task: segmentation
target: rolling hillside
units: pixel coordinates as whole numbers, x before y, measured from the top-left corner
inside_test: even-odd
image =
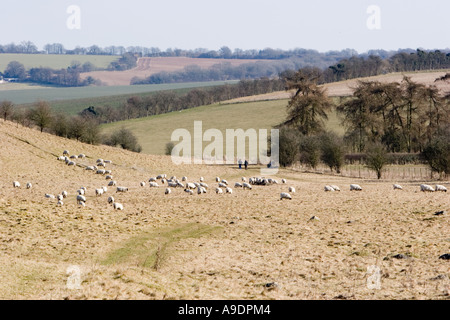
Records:
[[[434,212],[449,209],[448,193],[419,193],[418,182],[402,181],[403,190],[393,192],[391,180],[357,180],[364,187],[362,192],[350,192],[348,186],[354,179],[281,170],[273,179],[287,178],[287,184],[256,186],[250,191],[232,187],[242,177],[260,176],[259,167],[250,167],[249,171],[239,170],[234,166],[174,165],[169,157],[133,153],[117,148],[88,145],[50,135],[0,120],[0,275],[0,299],[211,299],[288,300],[377,299],[381,300],[414,299],[449,299],[448,262],[438,257],[448,252],[448,236],[449,218],[447,214],[436,216]],[[186,175],[189,182],[199,181],[201,175],[210,186],[207,193],[189,195],[180,188],[172,189],[172,194],[164,195],[165,184],[158,188],[140,187],[139,182],[163,173],[180,177]],[[129,187],[128,193],[116,193],[114,187],[109,187],[105,195],[96,196],[94,190],[107,184],[105,177],[85,170],[85,166],[94,164],[97,158],[113,160],[107,167],[120,185]],[[85,153],[86,159],[76,159],[77,166],[68,166],[56,158],[66,149],[73,154]],[[218,194],[214,192],[217,176],[228,180],[233,189],[233,194]],[[46,193],[57,195],[64,190],[69,192],[63,206],[57,207],[55,199],[45,198]],[[76,192],[82,185],[87,188],[85,208],[76,204]],[[291,199],[280,202],[279,196],[289,185],[297,188]],[[375,290],[367,285],[373,277],[373,266],[379,269],[379,288]],[[109,195],[124,205],[124,211],[116,211],[106,202]],[[341,185],[341,192],[324,193],[324,184]],[[21,182],[21,188],[12,188],[15,180]],[[24,188],[28,181],[34,186],[30,189]]]

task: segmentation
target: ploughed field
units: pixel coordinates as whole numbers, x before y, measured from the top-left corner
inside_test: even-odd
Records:
[[[354,179],[281,170],[273,177],[279,183],[264,186],[254,185],[251,191],[233,187],[241,178],[260,177],[260,167],[252,166],[246,171],[235,166],[174,165],[169,157],[133,153],[116,148],[83,144],[0,121],[0,299],[318,299],[450,299],[449,260],[438,258],[450,252],[449,215],[450,203],[449,192],[420,193],[419,182]],[[207,193],[190,195],[181,188],[171,188],[171,194],[165,194],[166,185],[158,179],[159,187],[149,187],[149,179],[160,174],[188,178],[188,182],[198,182],[201,176],[209,186]],[[119,186],[128,187],[128,192],[116,193],[115,186],[107,187],[105,194],[97,196],[94,190],[108,184],[104,176],[84,168],[95,164],[98,158],[113,161],[105,166]],[[70,154],[86,154],[86,159],[73,159],[76,165],[70,166],[56,159],[69,149]],[[216,194],[216,177],[227,180],[234,193]],[[45,194],[59,195],[64,189],[69,193],[62,206],[57,206],[57,199],[46,198]],[[77,205],[76,194],[82,185],[87,189],[85,206]],[[124,210],[116,210],[106,201],[110,195],[123,205]],[[280,193],[293,186],[292,200],[280,200]],[[324,192],[324,185],[339,185],[341,192]],[[350,183],[359,183],[363,191],[349,191]],[[423,181],[431,185],[442,184],[449,187],[449,182]],[[400,183],[404,190],[393,190],[393,183]],[[13,181],[20,182],[21,188],[13,188]],[[32,183],[32,188],[26,189],[27,182]],[[146,182],[145,188],[140,186],[141,180]]]

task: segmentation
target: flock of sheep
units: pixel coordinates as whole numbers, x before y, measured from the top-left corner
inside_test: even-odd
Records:
[[[204,178],[201,176],[198,182],[188,182],[187,176],[183,176],[180,180],[173,176],[168,179],[166,174],[161,174],[155,177],[151,177],[148,181],[150,188],[157,188],[166,184],[165,195],[172,194],[172,188],[183,188],[186,193],[193,195],[195,189],[198,194],[207,193],[209,186],[204,182]],[[111,164],[112,160],[105,160],[98,158],[95,165],[86,166],[84,170],[92,171],[96,174],[105,176],[105,180],[109,180],[108,185],[95,189],[95,196],[101,196],[108,191],[108,187],[115,186],[117,192],[123,193],[128,191],[129,187],[117,186],[117,181],[113,179],[112,171],[106,169],[107,164]],[[277,180],[272,178],[258,177],[252,177],[248,179],[242,177],[240,182],[235,182],[234,187],[251,190],[253,185],[260,185],[264,186],[278,184]],[[69,166],[76,166],[75,160],[87,158],[84,154],[70,156],[69,151],[64,150],[63,155],[58,157],[57,159],[64,162]],[[233,190],[229,185],[227,180],[216,177],[217,186],[214,191],[218,194],[224,194],[222,193],[232,194]],[[425,192],[447,192],[447,188],[442,185],[435,185],[435,187],[425,184],[420,184],[420,191]],[[77,190],[76,200],[77,204],[84,207],[87,201],[86,197],[87,187],[82,187]],[[58,199],[57,206],[61,206],[64,204],[63,200],[68,196],[68,192],[64,190],[56,196],[52,194],[45,194],[45,198]],[[123,204],[116,202],[113,196],[109,196],[107,202],[116,210],[124,210]],[[280,200],[287,199],[292,200],[291,193],[295,193],[295,187],[288,187],[288,192],[280,192]],[[326,185],[323,190],[327,192],[342,191],[337,185]],[[362,187],[357,184],[350,184],[350,191],[362,191]],[[393,184],[393,190],[403,190],[402,186],[398,184]],[[13,188],[20,188],[21,186],[18,181],[13,181]],[[26,188],[31,190],[32,184],[28,181]],[[145,187],[147,182],[141,181],[140,186]],[[286,179],[282,179],[280,183],[287,184]]]

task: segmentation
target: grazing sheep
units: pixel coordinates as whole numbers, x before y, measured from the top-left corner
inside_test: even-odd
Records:
[[[403,189],[401,185],[397,184],[394,184],[393,187],[394,190],[402,190]]]
[[[295,191],[296,191],[294,187],[289,187],[289,192],[291,193],[295,193]]]
[[[171,189],[170,188],[166,188],[165,190],[165,194],[170,194],[171,193]]]
[[[126,192],[128,191],[128,187],[118,186],[116,190],[116,192]]]
[[[113,176],[111,175],[107,175],[105,178],[105,180],[112,180],[113,178]]]
[[[156,177],[153,177],[149,178],[148,182],[153,182],[157,181],[158,177],[154,178]]]
[[[223,194],[223,192],[221,188],[217,187],[216,189],[216,193],[219,194]]]
[[[191,195],[193,195],[193,190],[189,189],[186,188],[186,189],[183,190]]]
[[[61,195],[65,198],[68,196],[68,192],[66,191],[62,191]]]
[[[216,177],[216,182],[220,182],[222,180],[218,177]]]
[[[324,191],[329,192],[334,192],[335,191],[334,188],[330,187],[332,186],[327,185],[324,187]]]
[[[104,186],[101,188],[105,191],[103,192],[107,192],[107,188],[108,187]]]
[[[106,167],[106,164],[103,162],[99,162],[98,164],[97,162],[97,166],[102,167]]]
[[[80,154],[79,153],[78,158],[83,159],[86,157],[85,154]]]
[[[182,181],[187,181],[187,177],[185,176],[183,176],[182,179]]]
[[[66,157],[64,156],[60,156],[56,159],[60,161],[65,161],[66,159]]]
[[[226,187],[226,193],[232,194],[232,189],[230,187]]]
[[[69,155],[69,151],[68,150],[64,150],[63,153],[63,155]]]
[[[237,182],[236,182],[234,186],[237,187],[243,187],[243,185],[241,183]]]
[[[251,190],[252,188],[252,186],[251,185],[247,183],[243,183],[242,186],[245,191],[246,188]]]
[[[62,196],[64,195],[57,195],[57,197],[56,197],[58,201],[62,201],[64,197]]]
[[[84,169],[89,171],[93,171],[97,170],[97,167],[96,166],[88,166]]]
[[[143,187],[145,187],[146,184],[143,180],[141,183],[140,181],[140,186]]]
[[[206,193],[206,189],[203,187],[199,186],[197,189],[197,193],[199,194]]]
[[[281,181],[283,184],[287,183],[286,179],[282,179]]]
[[[45,194],[46,199],[47,198],[53,199],[56,197],[54,195],[50,194]]]
[[[186,186],[188,189],[194,189],[198,187],[193,183],[187,183]]]
[[[168,186],[170,187],[174,187],[175,189],[178,185],[177,182],[172,181],[168,181]]]
[[[70,161],[66,164],[69,166],[74,166],[77,164],[73,161]]]
[[[203,182],[202,181],[199,185],[207,189],[208,189],[209,186],[205,183]]]
[[[200,177],[199,181],[202,182],[204,181],[204,178],[202,177]]]
[[[29,181],[26,186],[27,189],[31,189],[32,187],[32,185]]]
[[[423,192],[433,192],[435,191],[433,187],[429,185],[423,184],[420,185],[420,190]]]
[[[151,187],[159,187],[159,185],[155,182],[150,182],[149,185]]]
[[[103,159],[100,158],[96,160],[96,163],[103,163]]]
[[[114,203],[114,197],[110,196],[109,196],[107,200],[109,204]]]
[[[113,172],[111,170],[105,170],[105,174],[109,175]]]
[[[76,199],[78,203],[83,202],[83,203],[86,202],[86,197],[82,195],[77,195]]]
[[[57,206],[63,206],[63,202],[64,201],[60,200],[57,202]]]
[[[112,161],[110,160],[105,160],[103,161],[106,165],[106,162],[108,164],[112,164]]]
[[[280,200],[285,199],[293,200],[292,199],[292,198],[290,194],[288,193],[284,193],[284,192],[280,194]]]
[[[73,155],[68,158],[72,159],[78,159],[78,156],[77,155]]]
[[[329,186],[335,190],[333,191],[341,191],[339,187],[335,185],[331,185]]]
[[[362,187],[356,184],[351,184],[350,187],[350,191],[362,191]]]
[[[106,173],[104,169],[100,169],[96,171],[96,174],[99,174],[104,175]]]
[[[227,186],[225,183],[221,182],[219,182],[218,185],[220,188],[226,188]]]
[[[80,201],[77,203],[83,207],[87,206],[86,205],[85,202],[81,201]]]
[[[99,196],[103,194],[104,192],[105,191],[101,188],[99,189],[95,189],[96,196]]]
[[[111,180],[108,184],[108,186],[116,186],[117,185],[117,181],[112,180],[112,182]]]
[[[166,174],[161,174],[157,176],[156,179],[161,179],[166,178]]]
[[[79,195],[84,195],[85,194],[85,190],[83,189],[78,189],[77,192]]]
[[[241,181],[244,182],[246,182],[246,178],[245,177],[241,177]]]
[[[436,185],[435,187],[435,191],[446,192],[447,192],[447,188],[445,186],[441,185]]]
[[[116,210],[123,210],[123,205],[120,203],[114,202],[113,204],[113,208]]]
[[[228,184],[227,180],[223,179],[222,179],[221,183],[226,184],[224,185],[228,185]]]

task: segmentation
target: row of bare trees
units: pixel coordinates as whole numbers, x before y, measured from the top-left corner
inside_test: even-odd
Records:
[[[342,141],[324,139],[325,123],[333,104],[322,87],[318,86],[321,74],[314,69],[307,70],[303,69],[286,77],[287,90],[296,90],[294,95],[287,105],[288,117],[278,126],[283,130],[280,136],[281,164],[289,165],[298,160],[303,161],[314,167],[315,162],[310,160],[312,147],[318,142],[310,137],[320,137],[321,143],[332,141],[336,147],[336,153],[340,154],[343,147],[347,153],[365,153],[364,157],[370,167],[374,169],[380,179],[383,165],[388,161],[387,153],[419,153],[434,171],[444,174],[450,174],[450,94],[443,94],[433,85],[426,85],[415,82],[405,76],[401,82],[382,83],[377,81],[359,81],[352,96],[346,99],[336,106],[337,111],[341,118],[346,131]],[[291,150],[293,145],[301,150]],[[335,167],[338,172],[340,167]]]

